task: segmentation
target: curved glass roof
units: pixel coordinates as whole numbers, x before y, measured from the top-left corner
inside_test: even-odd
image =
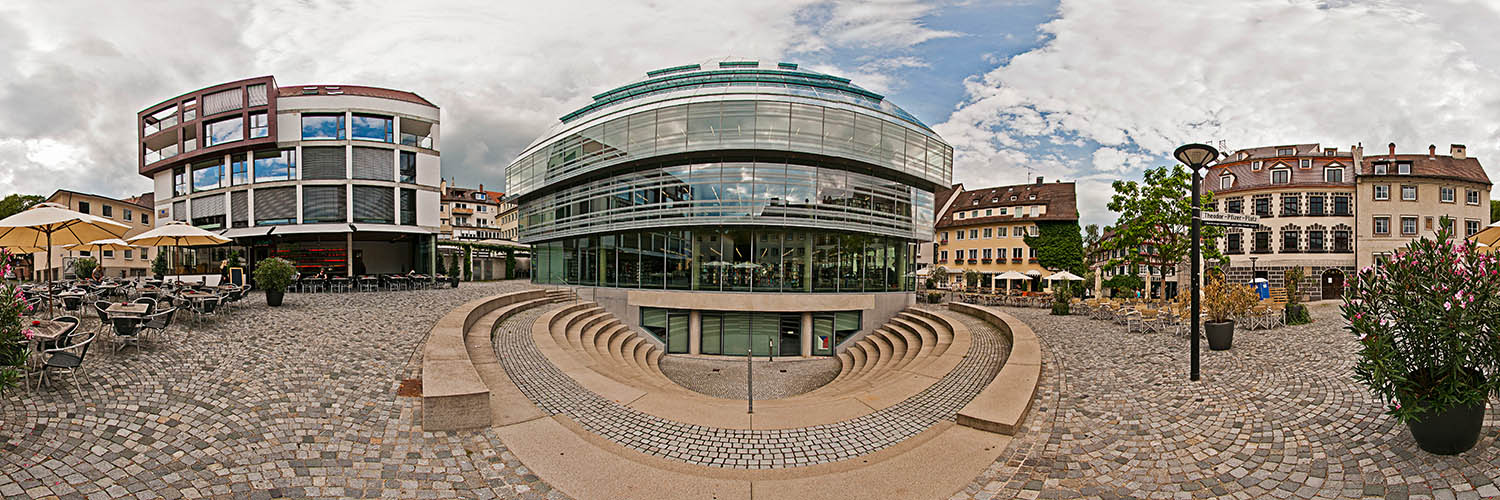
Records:
[[[654,70],[647,73],[645,78],[593,96],[594,102],[559,118],[564,124],[627,101],[679,92],[706,93],[732,93],[736,91],[798,94],[845,102],[891,114],[931,132],[930,128],[908,112],[889,102],[881,95],[853,84],[849,79],[801,69],[796,64],[783,62],[772,64],[758,61],[729,58]]]

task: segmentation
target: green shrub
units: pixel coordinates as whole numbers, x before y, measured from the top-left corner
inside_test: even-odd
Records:
[[[84,257],[74,261],[72,266],[74,275],[80,279],[90,278],[95,270],[98,266],[98,262],[94,259],[89,257]]]
[[[932,304],[941,303],[944,297],[944,292],[933,291],[926,294],[927,302]]]
[[[291,262],[281,258],[270,258],[259,262],[254,273],[257,286],[268,292],[283,292],[291,284],[296,271]]]

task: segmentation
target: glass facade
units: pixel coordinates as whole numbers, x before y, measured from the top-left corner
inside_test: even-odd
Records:
[[[210,122],[205,125],[205,147],[213,146],[224,143],[238,141],[244,139],[244,119],[241,117],[233,117]]]
[[[531,150],[507,168],[507,181],[511,193],[522,196],[549,184],[631,160],[674,153],[729,149],[757,149],[808,153],[854,159],[930,181],[935,185],[948,186],[951,180],[952,148],[930,133],[907,122],[884,118],[862,108],[796,102],[754,101],[717,101],[667,106],[621,116],[577,130]]]
[[[699,322],[701,338],[701,354],[742,356],[750,352],[755,356],[800,356],[801,328],[802,313],[727,311],[699,310]],[[689,353],[690,344],[690,310],[641,307],[641,327],[666,345],[668,354]],[[862,311],[812,312],[813,356],[833,356],[834,347],[859,331],[862,318]]]
[[[741,292],[856,293],[912,291],[916,243],[903,239],[856,233],[725,227],[612,232],[551,241],[533,245],[534,280],[539,283],[628,288]]]
[[[325,114],[303,113],[301,117],[301,136],[303,140],[336,140],[345,138],[344,123],[344,117],[343,113],[333,114]]]
[[[393,142],[393,121],[392,117],[354,114],[351,118],[351,139],[389,142]]]
[[[584,234],[605,228],[620,229],[655,226],[691,217],[694,223],[708,222],[815,227],[844,230],[857,230],[930,241],[934,208],[932,193],[897,182],[842,170],[751,158],[725,158],[708,163],[644,165],[599,181],[564,189],[524,204],[520,211],[520,235],[527,239],[551,239],[561,236]]]

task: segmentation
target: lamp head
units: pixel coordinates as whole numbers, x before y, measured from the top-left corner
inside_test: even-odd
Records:
[[[1195,171],[1199,170],[1205,167],[1210,163],[1217,159],[1219,152],[1210,145],[1194,143],[1181,146],[1174,151],[1174,156],[1177,160]]]

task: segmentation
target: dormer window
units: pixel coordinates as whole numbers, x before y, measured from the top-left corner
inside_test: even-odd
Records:
[[[1260,171],[1262,168],[1262,162],[1258,160],[1251,162],[1251,167],[1253,171]]]
[[[1294,148],[1280,148],[1276,151],[1278,156],[1290,156],[1294,154]]]
[[[1290,171],[1285,169],[1271,170],[1271,180],[1273,184],[1290,184]]]
[[[1409,162],[1398,162],[1397,165],[1397,171],[1398,175],[1411,175],[1411,170],[1412,164]]]
[[[1220,190],[1226,190],[1232,188],[1234,180],[1234,175],[1220,175]]]
[[[1030,200],[1034,200],[1036,199],[1036,195],[1035,194],[1031,194],[1028,199]]]
[[[1014,201],[1017,199],[1016,195],[1011,195],[1009,199],[1010,201]]]
[[[1325,156],[1336,156],[1337,150],[1336,148],[1326,148],[1325,151]]]
[[[1325,168],[1324,171],[1325,182],[1332,183],[1343,183],[1343,168]]]
[[[1374,164],[1374,175],[1386,175],[1388,172],[1388,164],[1383,162],[1379,162]]]
[[[1306,169],[1312,167],[1312,159],[1299,159],[1299,167]]]
[[[962,212],[957,212],[956,215],[958,219],[964,219],[964,213]]]

